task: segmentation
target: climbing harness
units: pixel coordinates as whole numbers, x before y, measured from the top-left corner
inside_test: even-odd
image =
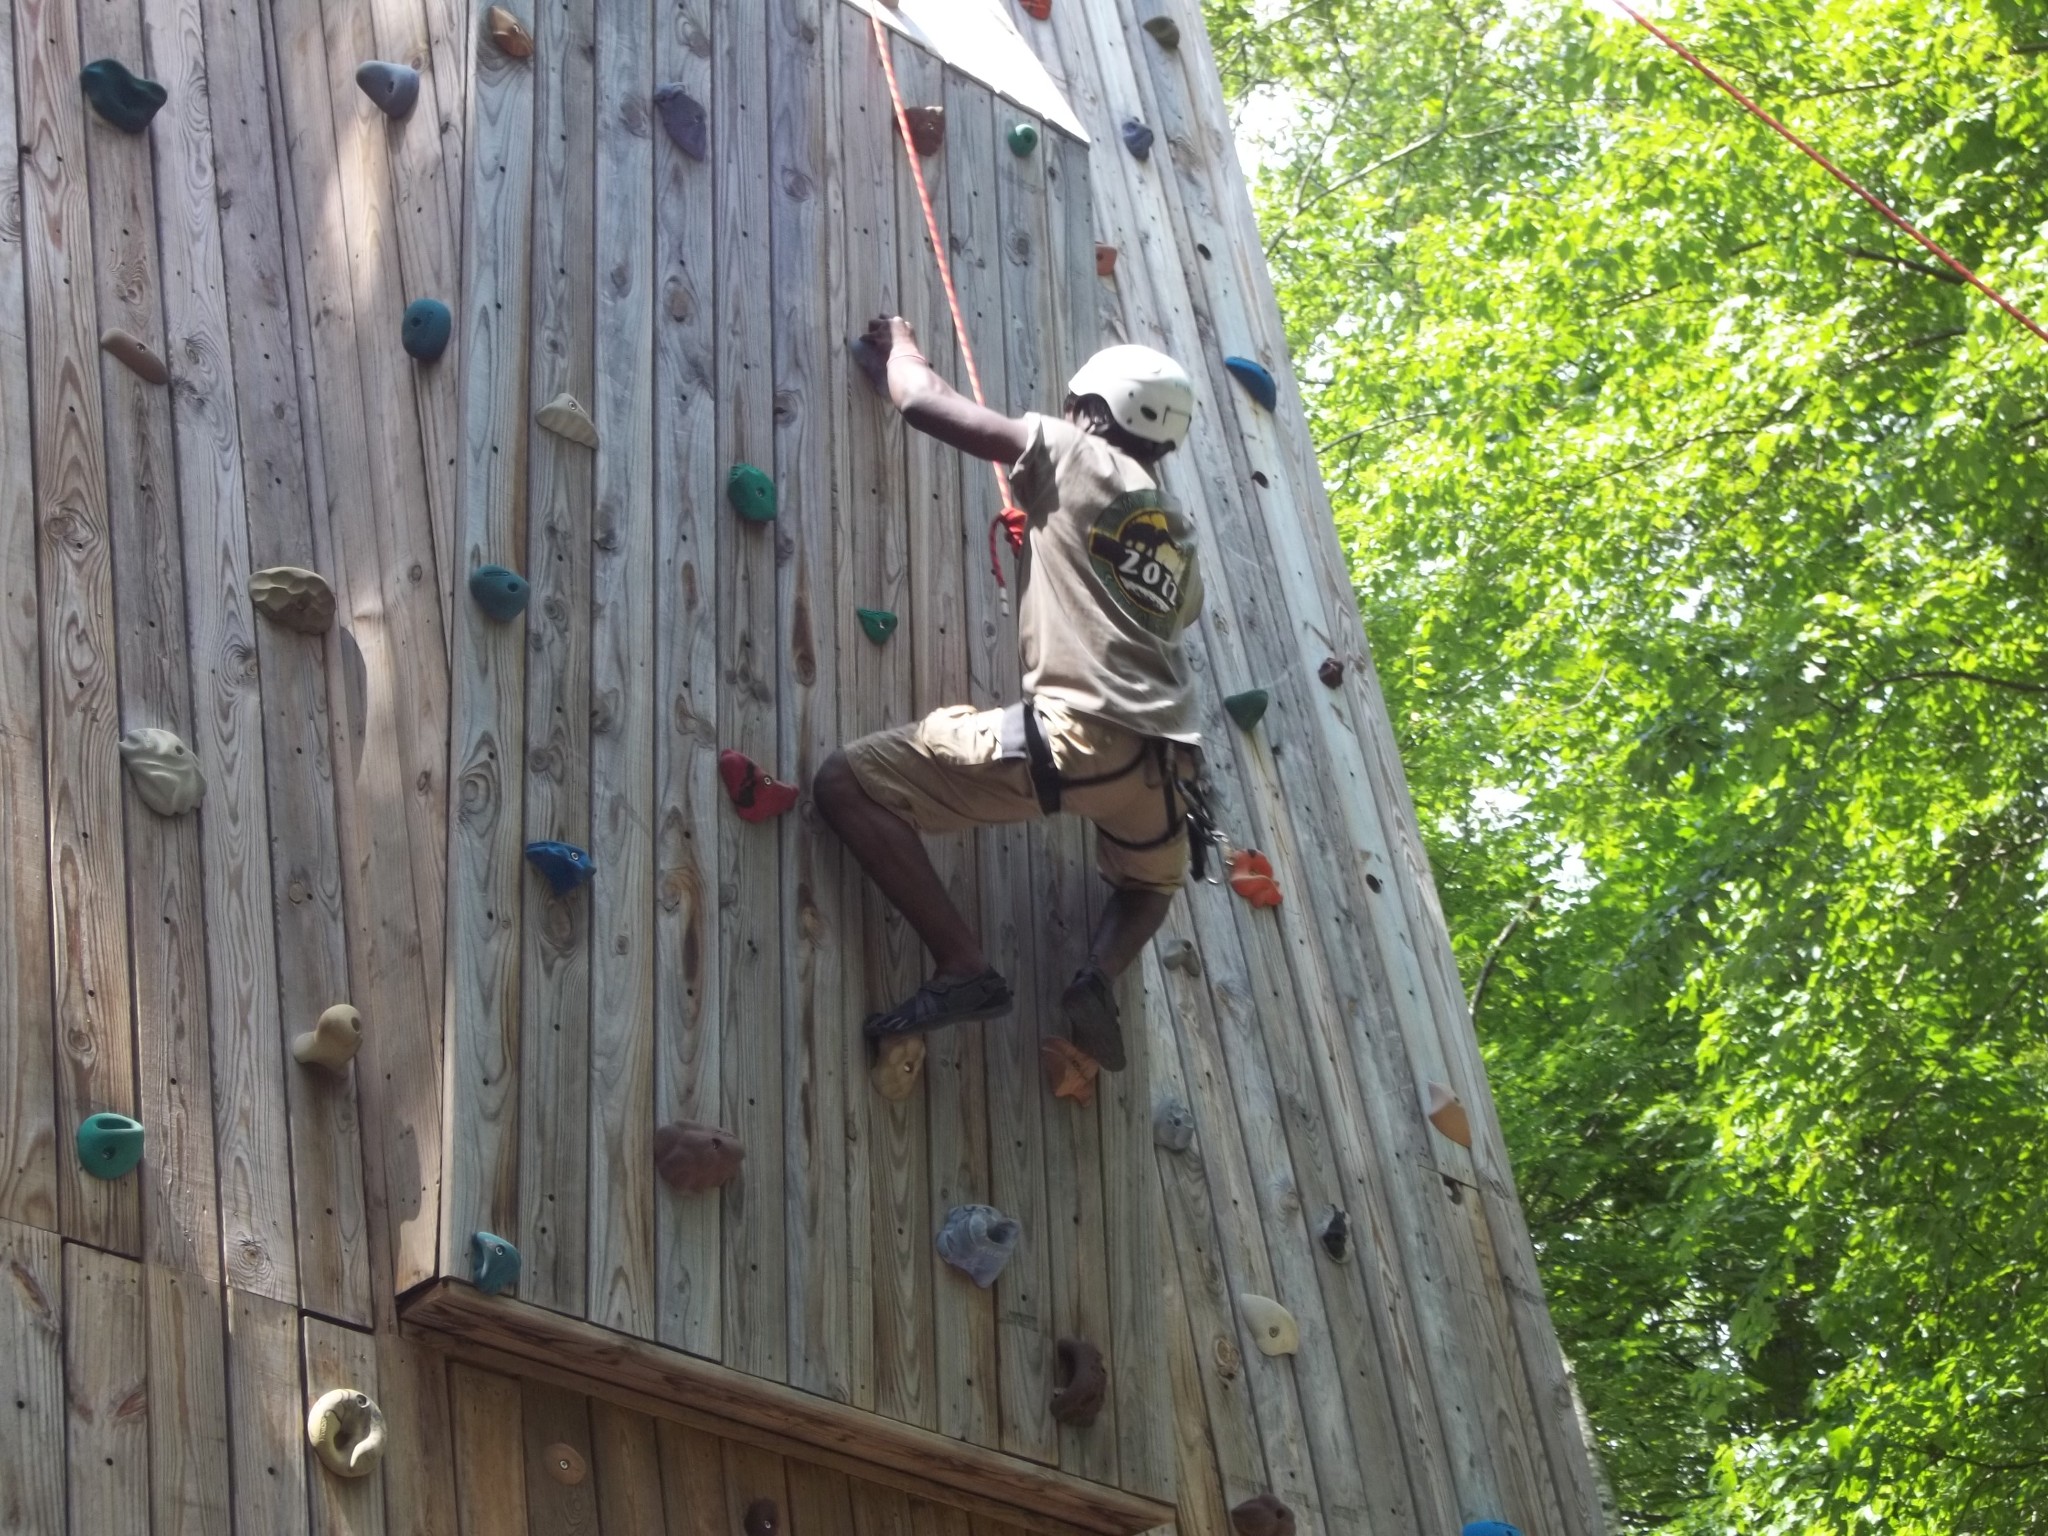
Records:
[[[870,20],[898,126],[920,200],[935,259],[974,399],[985,408],[987,401],[952,273],[947,243],[940,230],[932,197],[925,177],[911,120],[894,67],[886,29],[878,10],[870,10]],[[1007,471],[1000,463],[992,464],[1002,509],[991,522],[989,530],[990,561],[1004,617],[1010,612],[1006,577],[1001,564],[999,537],[1006,536],[1013,552],[1022,553],[1029,518],[1015,503]]]
[[[1842,185],[1854,193],[1891,224],[1906,234],[2043,341],[2048,343],[2048,331],[1950,253],[1846,173],[1707,64],[1697,54],[1648,19],[1625,0],[1612,0],[1613,4],[1747,111],[1806,155]]]

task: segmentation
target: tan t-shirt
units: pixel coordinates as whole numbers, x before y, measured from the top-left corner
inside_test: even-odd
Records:
[[[1165,499],[1145,466],[1063,419],[1033,413],[1025,418],[1033,431],[1030,445],[1011,471],[1012,489],[1030,523],[1020,581],[1019,630],[1024,693],[1145,735],[1197,743],[1192,672],[1180,636],[1201,610],[1202,594],[1195,529],[1187,517]]]

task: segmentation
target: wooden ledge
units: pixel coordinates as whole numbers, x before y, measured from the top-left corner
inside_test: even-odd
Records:
[[[443,1278],[417,1288],[400,1300],[400,1315],[409,1332],[458,1357],[648,1412],[1051,1536],[1069,1536],[1076,1530],[1108,1536],[1138,1536],[1175,1520],[1174,1507],[762,1379],[703,1359],[508,1298],[485,1296],[466,1283]]]

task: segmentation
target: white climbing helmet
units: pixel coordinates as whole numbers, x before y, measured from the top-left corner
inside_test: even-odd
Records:
[[[1159,351],[1140,345],[1117,345],[1098,352],[1086,362],[1069,383],[1069,393],[1076,398],[1098,397],[1104,401],[1118,425],[1135,437],[1150,442],[1177,446],[1183,441],[1192,421],[1194,390],[1190,376],[1177,362]]]

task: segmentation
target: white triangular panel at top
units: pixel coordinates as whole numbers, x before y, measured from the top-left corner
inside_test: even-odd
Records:
[[[1019,33],[1000,0],[900,0],[894,9],[878,0],[849,0],[853,5],[881,16],[884,22],[947,63],[1085,143],[1090,139],[1062,90]]]

